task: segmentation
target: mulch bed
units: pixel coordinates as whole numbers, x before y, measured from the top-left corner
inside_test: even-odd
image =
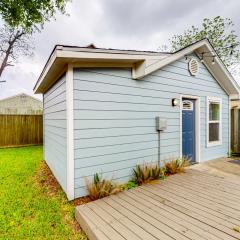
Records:
[[[36,179],[39,184],[48,192],[46,193],[50,196],[53,196],[57,194],[61,189],[62,192],[62,189],[60,185],[56,179],[52,172],[48,166],[45,161],[43,161],[36,175]],[[76,206],[88,203],[88,202],[92,201],[89,196],[85,196],[76,199],[70,202],[75,206]]]

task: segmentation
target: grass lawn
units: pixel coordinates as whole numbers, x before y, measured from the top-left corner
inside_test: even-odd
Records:
[[[0,239],[86,239],[84,234],[74,220],[74,204],[68,202],[65,195],[53,177],[43,161],[43,152],[41,146],[32,146],[30,147],[0,149]]]

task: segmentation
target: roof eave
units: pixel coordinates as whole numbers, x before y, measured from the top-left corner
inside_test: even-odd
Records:
[[[194,52],[200,57],[202,52],[209,52],[209,55],[215,56],[215,63],[216,64],[212,65],[212,58],[205,58],[204,64],[210,72],[215,78],[230,97],[233,96],[240,96],[240,91],[239,87],[234,79],[221,60],[218,56],[210,43],[206,38],[200,41],[185,48],[174,53],[170,56],[162,60],[150,65],[147,67],[143,67],[139,66],[139,70],[134,79],[140,79],[152,73],[157,70],[162,68],[173,62],[178,60],[187,55]]]
[[[64,47],[60,46],[56,46],[43,70],[34,88],[34,93],[44,93],[49,86],[52,84],[65,72],[69,64],[73,65],[76,67],[129,67],[134,69],[138,64],[147,60],[153,58],[153,55],[136,54],[130,54],[108,51],[96,52],[92,51],[74,51],[64,50]],[[163,58],[163,55],[155,55],[154,58],[158,59]]]
[[[204,39],[174,53],[170,55],[148,55],[139,52],[134,54],[128,53],[121,51],[104,50],[84,49],[78,48],[77,51],[68,47],[60,46],[59,45],[55,47],[46,64],[34,88],[34,93],[44,93],[62,75],[66,71],[69,64],[76,67],[127,67],[132,68],[132,79],[140,79],[153,72],[171,63],[180,59],[184,56],[194,52],[200,57],[202,52],[210,52],[209,54],[216,56],[214,65],[211,64],[211,58],[206,58],[204,63],[210,72],[230,97],[239,98],[240,94],[239,87],[232,76],[216,53],[208,40]]]

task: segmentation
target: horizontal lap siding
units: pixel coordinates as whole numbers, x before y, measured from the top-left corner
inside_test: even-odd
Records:
[[[200,73],[195,77],[190,76],[187,67],[187,63],[184,58],[160,70],[157,71],[141,80],[132,80],[131,69],[76,69],[74,72],[74,126],[75,186],[75,196],[78,197],[86,193],[85,186],[85,177],[91,178],[94,173],[101,173],[105,176],[116,179],[120,181],[126,181],[130,176],[133,168],[136,164],[146,162],[157,162],[158,154],[158,138],[155,128],[155,117],[159,116],[167,119],[168,125],[167,130],[161,133],[161,159],[171,159],[179,156],[180,152],[180,119],[179,107],[171,107],[171,98],[179,98],[181,94],[200,96],[201,102],[201,152],[203,161],[209,159],[226,155],[228,144],[228,97],[218,84],[201,63]],[[210,96],[221,97],[223,102],[223,145],[219,147],[206,148],[206,96]]]
[[[66,163],[67,159],[66,148],[67,141],[66,130],[66,86],[65,75],[61,79],[44,94],[44,156],[45,160],[52,171],[56,177],[65,192],[66,190]]]

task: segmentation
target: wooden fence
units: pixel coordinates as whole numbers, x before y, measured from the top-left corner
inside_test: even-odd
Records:
[[[231,112],[231,149],[233,153],[240,153],[240,109],[232,109]]]
[[[43,120],[42,115],[0,115],[0,146],[16,146],[34,144],[42,144],[43,142]]]

